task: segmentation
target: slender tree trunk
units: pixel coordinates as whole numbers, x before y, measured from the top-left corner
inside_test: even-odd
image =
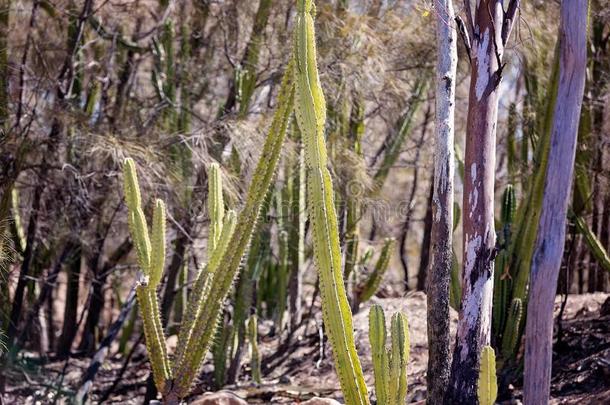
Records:
[[[426,211],[424,219],[424,230],[421,248],[420,261],[417,276],[417,284],[416,289],[420,291],[426,290],[428,268],[430,261],[432,226],[433,220],[432,215],[432,209],[434,190],[434,178],[431,183],[428,197],[426,203]]]
[[[449,379],[450,366],[449,339],[449,288],[452,263],[453,198],[454,160],[454,131],[455,87],[457,63],[457,34],[453,25],[454,15],[452,0],[436,0],[435,4],[437,23],[437,52],[435,112],[434,192],[432,200],[432,228],[431,232],[432,254],[427,283],[427,321],[429,356],[427,374],[428,397],[427,404],[442,404]]]
[[[567,209],[575,155],[577,132],[584,88],[587,57],[586,53],[588,0],[563,0],[561,7],[561,19],[559,35],[560,47],[560,66],[557,102],[554,109],[553,124],[540,222],[531,269],[531,280],[526,327],[525,371],[524,378],[524,403],[529,404],[547,404],[549,399],[552,355],[553,309],[557,282],[564,245]]]
[[[471,50],[471,75],[467,121],[463,205],[463,252],[462,295],[455,349],[452,362],[451,381],[445,400],[448,404],[478,404],[477,384],[479,372],[481,348],[490,344],[494,262],[496,238],[494,227],[494,198],[496,130],[499,88],[502,77],[502,57],[519,4],[519,0],[511,0],[505,12],[502,0],[481,0],[476,2],[474,13],[470,12],[470,1],[465,1],[470,40],[464,41]]]
[[[57,351],[60,357],[69,356],[73,341],[78,328],[77,323],[79,287],[82,252],[82,248],[80,243],[76,243],[72,256],[68,261],[68,271],[66,293],[64,316],[63,317],[64,321],[61,335],[59,339]]]

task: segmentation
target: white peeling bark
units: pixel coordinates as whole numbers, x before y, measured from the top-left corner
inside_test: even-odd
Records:
[[[524,404],[548,404],[550,387],[552,354],[553,308],[557,283],[565,242],[566,215],[572,179],[578,128],[585,82],[587,34],[587,20],[588,0],[563,0],[561,7],[561,20],[559,33],[560,49],[560,59],[557,101],[554,108],[553,122],[540,221],[532,261],[531,278],[526,327],[525,371],[524,380]]]
[[[434,184],[432,204],[432,254],[426,289],[428,306],[427,319],[429,354],[427,377],[428,394],[427,399],[428,404],[442,404],[449,379],[450,366],[449,339],[449,288],[452,256],[454,153],[454,132],[455,86],[457,63],[457,34],[454,21],[455,17],[452,0],[435,0],[436,17],[437,57],[436,76],[435,119]]]
[[[494,227],[494,197],[496,130],[499,88],[502,77],[502,62],[505,47],[519,3],[519,0],[511,0],[505,13],[502,0],[478,0],[472,14],[470,1],[465,1],[470,41],[466,44],[470,48],[471,62],[471,75],[466,140],[463,209],[463,254],[462,295],[455,349],[453,355],[450,384],[444,399],[444,404],[478,404],[477,385],[480,364],[480,355],[482,348],[490,343],[493,278],[496,237]]]

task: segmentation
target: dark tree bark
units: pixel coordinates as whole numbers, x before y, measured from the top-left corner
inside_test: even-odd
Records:
[[[453,199],[454,162],[454,130],[455,88],[457,64],[457,39],[456,30],[453,25],[454,13],[452,0],[435,0],[436,18],[437,53],[435,111],[435,161],[433,195],[429,205],[431,212],[431,235],[432,255],[426,284],[427,300],[427,328],[429,355],[427,374],[428,395],[427,404],[442,404],[449,380],[450,366],[449,288],[452,263]]]
[[[57,350],[58,356],[63,357],[69,356],[72,344],[77,332],[78,326],[77,327],[78,304],[80,276],[81,270],[82,246],[78,242],[70,258],[68,258],[67,269],[67,283],[65,301],[65,306],[63,319],[64,321],[61,335],[59,339]]]
[[[524,388],[524,403],[529,404],[545,404],[549,401],[552,354],[553,310],[558,276],[565,242],[566,216],[575,156],[577,132],[584,89],[587,58],[586,52],[588,0],[563,0],[561,7],[561,20],[559,33],[560,55],[560,67],[557,100],[554,109],[553,123],[540,222],[531,269],[531,283],[528,306],[526,329]]]
[[[511,0],[506,11],[501,0],[478,0],[471,14],[471,2],[467,0],[465,10],[468,23],[462,33],[463,37],[470,37],[465,42],[471,56],[471,75],[467,121],[463,206],[463,254],[462,295],[455,349],[452,362],[451,381],[445,400],[449,404],[478,404],[477,386],[480,364],[480,354],[483,347],[490,344],[494,262],[496,239],[494,227],[494,200],[496,131],[499,87],[502,77],[502,62],[504,50],[513,25],[520,0]]]

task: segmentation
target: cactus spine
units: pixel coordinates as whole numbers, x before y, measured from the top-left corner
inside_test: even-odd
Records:
[[[391,320],[391,350],[386,349],[387,334],[383,309],[378,305],[372,305],[369,314],[369,338],[372,351],[377,405],[399,405],[405,403],[407,391],[407,367],[410,351],[410,342],[408,328],[408,322],[405,314],[401,312],[395,313]]]
[[[496,369],[495,354],[493,348],[490,346],[484,346],[481,352],[481,362],[478,385],[478,399],[480,405],[493,405],[496,399],[498,390],[496,376]]]
[[[302,133],[305,150],[308,187],[309,213],[312,226],[315,260],[319,274],[324,323],[333,349],[335,364],[345,399],[347,404],[369,404],[368,393],[359,359],[356,352],[353,334],[352,319],[343,281],[337,219],[335,210],[332,181],[327,166],[327,153],[324,138],[324,129],[326,117],[326,106],[318,75],[316,54],[314,24],[311,0],[298,0],[295,40],[295,113],[299,127]]]

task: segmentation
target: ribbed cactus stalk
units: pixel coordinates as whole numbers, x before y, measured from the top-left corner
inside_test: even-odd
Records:
[[[508,314],[508,316],[503,333],[502,342],[502,354],[505,359],[507,359],[513,356],[519,340],[520,334],[520,328],[523,312],[523,308],[522,299],[516,298],[512,300]]]
[[[390,398],[390,404],[395,404],[397,405],[406,403],[407,385],[407,366],[410,354],[410,341],[407,318],[405,314],[401,312],[396,312],[391,319],[391,334],[392,346],[390,360],[390,390],[389,394]]]
[[[481,363],[478,384],[478,399],[480,405],[494,405],[496,398],[498,389],[497,384],[496,369],[495,354],[493,348],[490,346],[483,346],[481,353]]]
[[[375,380],[375,392],[378,405],[388,404],[389,394],[389,353],[386,347],[387,336],[384,312],[381,306],[377,305],[373,305],[370,309],[369,316],[369,339],[371,347],[373,367]]]
[[[379,257],[376,263],[374,270],[364,284],[358,298],[360,303],[367,301],[375,294],[378,289],[389,266],[390,260],[393,254],[395,246],[395,238],[386,238]]]
[[[156,289],[160,281],[165,259],[165,209],[164,204],[161,200],[157,200],[154,206],[152,236],[149,232],[148,226],[141,205],[141,195],[134,160],[127,158],[124,165],[125,191],[126,201],[129,213],[129,223],[132,237],[138,258],[140,269],[142,273],[136,289],[137,297],[143,319],[146,344],[149,355],[156,387],[161,392],[165,392],[166,386],[171,379],[171,368],[165,345],[165,339],[160,317]]]
[[[208,213],[210,220],[208,243],[208,258],[212,255],[220,238],[222,229],[222,225],[224,217],[224,209],[225,211],[222,183],[222,177],[219,165],[216,163],[212,163],[208,172]]]
[[[260,355],[257,342],[257,318],[255,314],[252,314],[249,318],[247,322],[247,335],[250,346],[251,370],[253,382],[254,381],[259,384],[261,383],[261,362]]]
[[[326,118],[326,104],[318,76],[312,0],[297,0],[297,9],[294,58],[296,66],[294,72],[295,94],[295,113],[303,138],[305,152],[308,187],[308,207],[312,230],[316,268],[318,268],[324,324],[332,346],[336,370],[338,374],[345,400],[348,405],[369,403],[368,393],[359,359],[355,347],[351,313],[343,281],[338,229],[331,176],[327,168],[327,154],[324,136],[324,130]]]
[[[407,318],[403,312],[396,312],[391,319],[391,347],[388,351],[386,347],[387,334],[383,309],[378,305],[372,305],[369,314],[369,339],[371,346],[377,402],[380,405],[400,405],[405,403],[407,391],[407,367],[410,351],[410,343]]]

